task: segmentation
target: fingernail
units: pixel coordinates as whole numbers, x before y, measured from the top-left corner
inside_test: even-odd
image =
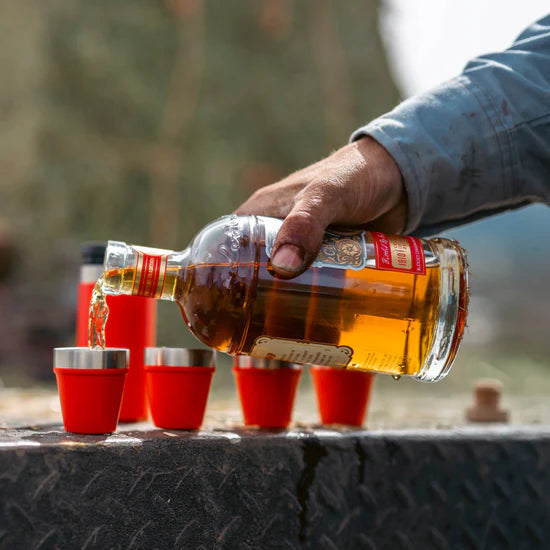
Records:
[[[303,261],[304,253],[302,248],[291,244],[286,244],[279,248],[271,259],[272,265],[277,269],[283,270],[292,273],[300,271]]]

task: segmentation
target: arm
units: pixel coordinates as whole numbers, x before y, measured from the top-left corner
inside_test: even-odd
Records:
[[[387,150],[399,166],[408,195],[408,220],[405,232],[434,233],[446,227],[474,220],[506,209],[519,207],[532,202],[550,202],[550,15],[525,30],[507,51],[472,59],[460,76],[427,93],[406,101],[392,111],[355,132],[351,139],[369,135]]]
[[[475,59],[469,63],[461,75],[429,92],[409,99],[390,112],[355,132],[351,143],[325,159],[257,192],[238,209],[236,213],[265,215],[286,218],[274,243],[272,263],[279,275],[291,277],[305,270],[319,250],[324,230],[330,224],[363,225],[386,232],[434,233],[446,227],[463,223],[507,209],[538,201],[550,202],[550,15],[525,30],[509,50]]]

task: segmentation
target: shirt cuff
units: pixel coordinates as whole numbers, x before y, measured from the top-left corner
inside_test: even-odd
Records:
[[[449,224],[456,225],[480,216],[480,212],[501,209],[512,198],[513,166],[513,154],[509,137],[496,108],[487,94],[466,76],[460,76],[431,91],[405,101],[393,110],[354,132],[350,140],[356,140],[363,136],[370,136],[386,149],[399,166],[408,196],[408,217],[405,232],[422,232]]]

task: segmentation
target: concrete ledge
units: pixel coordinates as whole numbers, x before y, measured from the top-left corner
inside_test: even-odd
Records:
[[[219,430],[188,432],[158,430],[147,424],[130,426],[109,437],[67,435],[58,423],[34,428],[4,429],[0,432],[0,547],[8,549],[123,548],[257,549],[278,548],[345,549],[544,549],[550,537],[550,427],[465,428],[460,430],[348,431],[300,428],[287,431]]]

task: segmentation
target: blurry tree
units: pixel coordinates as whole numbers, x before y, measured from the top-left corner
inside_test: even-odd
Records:
[[[0,336],[0,363],[49,380],[51,346],[71,344],[81,241],[115,239],[168,248],[184,248],[194,233],[210,219],[231,211],[255,189],[320,158],[346,142],[352,129],[395,105],[399,96],[390,76],[377,28],[378,1],[340,2],[333,0],[244,0],[232,2],[197,0],[93,0],[26,0],[4,3],[0,29],[0,114],[4,126],[0,138],[0,215],[8,220],[17,239],[19,262],[11,290],[19,311],[7,311],[24,343],[14,355],[2,354],[10,334]],[[162,307],[159,328],[160,345],[191,345],[182,323],[173,321],[180,312]]]

